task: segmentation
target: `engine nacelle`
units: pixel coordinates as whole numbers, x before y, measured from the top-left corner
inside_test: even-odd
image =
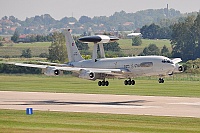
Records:
[[[178,68],[179,72],[183,72],[184,71],[184,67],[183,66],[179,66]]]
[[[57,68],[53,67],[50,66],[48,67],[44,70],[44,74],[48,76],[57,76],[61,74],[61,71],[56,69]]]
[[[79,77],[85,79],[92,80],[96,80],[96,78],[95,73],[88,70],[80,70],[80,72]]]
[[[174,72],[183,72],[184,71],[184,67],[182,65],[176,64],[176,66]]]

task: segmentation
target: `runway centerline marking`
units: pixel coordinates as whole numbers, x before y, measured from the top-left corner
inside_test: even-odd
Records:
[[[167,103],[170,104],[183,105],[191,105],[200,106],[200,102],[188,103],[190,102],[181,102],[179,103]]]
[[[134,105],[136,106],[124,105],[97,105],[93,104],[95,105],[73,105],[71,106],[82,107],[92,107],[96,108],[97,107],[112,108],[120,108],[124,109],[122,108],[126,109],[124,108],[130,109],[134,109],[135,108],[139,109],[152,108],[161,108],[158,106],[142,106],[138,105],[140,106]]]

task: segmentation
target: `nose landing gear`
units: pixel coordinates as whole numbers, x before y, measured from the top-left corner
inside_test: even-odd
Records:
[[[159,78],[158,81],[160,83],[164,83],[164,79],[163,78]]]

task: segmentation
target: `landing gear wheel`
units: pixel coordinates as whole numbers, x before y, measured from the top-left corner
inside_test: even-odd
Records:
[[[124,82],[124,85],[127,85],[128,83],[128,81],[126,79]]]
[[[105,86],[105,81],[102,81],[102,86]]]
[[[132,84],[131,80],[128,80],[128,85],[131,85]]]
[[[129,80],[125,80],[124,83],[124,85],[135,85],[135,81],[130,79]]]
[[[159,78],[158,82],[160,83],[164,83],[164,79],[163,78]]]
[[[107,81],[99,81],[98,84],[98,86],[109,86],[109,82]]]
[[[101,80],[100,82],[99,80],[98,85],[101,86],[102,84]]]
[[[107,81],[105,81],[105,86],[108,86],[109,84],[109,82]]]
[[[132,85],[135,85],[135,81],[133,79],[131,82]]]

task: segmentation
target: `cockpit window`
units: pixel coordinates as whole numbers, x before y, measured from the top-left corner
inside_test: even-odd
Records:
[[[168,63],[173,64],[173,62],[172,61],[168,59],[164,59],[163,61],[162,59],[162,63]]]
[[[152,67],[153,65],[153,63],[151,62],[144,62],[140,64],[140,67]]]

